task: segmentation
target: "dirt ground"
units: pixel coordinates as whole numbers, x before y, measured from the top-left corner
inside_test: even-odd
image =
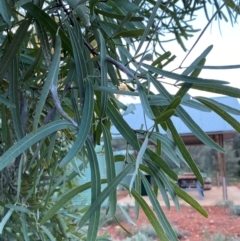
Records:
[[[229,208],[224,208],[217,204],[222,200],[222,189],[216,187],[209,191],[206,191],[204,200],[198,200],[208,213],[209,217],[205,218],[192,208],[181,200],[180,203],[182,205],[179,213],[173,205],[170,210],[167,210],[159,196],[159,200],[165,213],[171,224],[181,230],[184,235],[180,240],[189,241],[201,241],[205,240],[210,241],[209,236],[212,234],[222,234],[229,237],[235,237],[240,239],[240,216],[235,216],[231,214]],[[151,226],[141,209],[138,220],[135,219],[134,210],[134,203],[126,191],[118,191],[118,202],[123,206],[131,206],[129,213],[132,218],[137,225],[136,227],[135,227],[127,222],[122,223],[124,227],[132,233],[138,232],[143,227]],[[104,228],[104,232],[109,233],[113,239],[123,240],[126,236],[125,231],[121,229],[119,225],[113,223]],[[240,203],[240,184],[233,187],[228,187],[228,199],[239,205]],[[198,195],[196,191],[192,191],[188,193],[195,198],[198,199]],[[149,202],[148,197],[144,197],[145,201]]]

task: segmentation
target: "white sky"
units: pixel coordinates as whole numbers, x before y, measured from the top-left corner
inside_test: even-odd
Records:
[[[218,21],[213,21],[212,25],[210,25],[198,43],[185,61],[182,67],[186,67],[200,55],[208,46],[213,45],[213,49],[212,50],[207,57],[206,65],[233,65],[240,64],[240,25],[236,24],[233,28],[230,22],[227,23],[222,19],[219,26]],[[202,70],[202,71],[199,77],[203,78],[224,80],[230,82],[230,85],[236,87],[240,88],[240,69],[232,69],[230,70]],[[176,41],[165,43],[164,47],[166,51],[170,51],[178,57],[164,69],[170,71],[179,67],[180,64],[184,58],[187,53],[183,51]],[[203,29],[207,23],[204,13],[200,10],[200,14],[195,21],[193,25],[195,29]],[[198,91],[196,90],[190,90],[189,94],[193,96],[198,96],[200,95],[208,97],[216,96],[216,94]],[[186,47],[189,51],[201,32],[197,32],[194,37],[190,38],[185,43]],[[140,102],[136,97],[134,101],[132,98],[126,101],[126,97],[124,97],[125,102],[131,103],[134,102]],[[176,88],[165,85],[172,94],[176,92]],[[178,70],[177,73],[180,73],[184,70]],[[168,80],[172,83],[175,83],[175,81]],[[220,25],[221,33],[219,27]]]

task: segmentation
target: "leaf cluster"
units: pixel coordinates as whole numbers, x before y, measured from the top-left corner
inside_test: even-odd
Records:
[[[115,216],[117,200],[117,187],[130,172],[134,173],[130,186],[122,184],[136,200],[136,213],[142,208],[161,240],[178,240],[155,195],[160,192],[168,208],[171,208],[168,193],[179,210],[179,197],[185,200],[203,215],[207,216],[206,211],[193,199],[176,185],[177,175],[162,157],[162,151],[178,165],[182,160],[190,167],[199,180],[203,182],[201,174],[171,120],[172,115],[179,117],[196,136],[205,144],[219,151],[225,151],[205,134],[181,105],[189,105],[199,109],[212,109],[239,132],[240,124],[230,115],[238,111],[204,97],[191,98],[187,93],[191,88],[240,98],[239,89],[228,86],[228,82],[212,79],[203,79],[198,77],[203,68],[223,69],[230,68],[239,68],[239,65],[221,67],[217,66],[205,66],[205,61],[213,46],[210,46],[187,68],[181,74],[168,71],[164,68],[176,57],[170,51],[164,51],[163,46],[167,36],[177,41],[185,51],[184,39],[188,40],[197,30],[192,27],[196,11],[203,9],[208,17],[206,4],[212,4],[216,9],[216,17],[227,19],[222,11],[223,7],[228,11],[229,17],[233,23],[239,13],[238,1],[224,1],[222,8],[217,2],[195,1],[183,1],[123,0],[119,1],[53,0],[14,0],[0,2],[0,80],[0,180],[0,204],[1,210],[0,237],[11,240],[96,240],[99,226],[101,204],[108,198],[109,212],[111,217]],[[131,128],[123,117],[122,111],[131,112],[125,104],[117,96],[139,96],[144,111],[143,115],[153,120],[154,125],[140,130]],[[127,143],[126,155],[114,156],[111,141],[111,128],[113,124]],[[107,178],[102,180],[95,147],[103,141],[106,161]],[[89,189],[91,193],[91,204],[78,209],[72,205],[71,199]],[[175,95],[171,95],[162,83],[166,77],[175,80],[178,91]],[[77,186],[74,177],[83,178],[86,166],[91,169],[91,181]],[[154,212],[140,195],[141,182],[143,183],[153,206]],[[153,56],[157,58],[150,64],[145,64],[150,44],[153,49]],[[124,163],[124,169],[117,175],[114,164],[119,161]],[[154,180],[154,187],[150,186],[142,172],[150,174]],[[156,153],[148,148],[148,142],[156,144]],[[129,147],[139,153],[136,157],[132,155]],[[157,94],[153,93],[150,85],[155,87]],[[101,184],[107,184],[105,189],[101,191]]]

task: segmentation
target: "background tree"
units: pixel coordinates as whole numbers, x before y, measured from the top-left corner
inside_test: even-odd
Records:
[[[0,41],[1,45],[0,76],[1,155],[0,160],[1,179],[0,196],[1,216],[0,231],[1,237],[11,240],[95,240],[97,236],[101,204],[108,197],[110,215],[114,216],[116,208],[116,187],[132,168],[134,173],[130,187],[124,185],[136,200],[136,213],[142,207],[161,240],[178,240],[156,199],[156,193],[159,189],[169,209],[167,189],[175,205],[179,208],[178,196],[182,198],[206,217],[206,212],[198,203],[176,185],[177,175],[167,164],[161,156],[161,149],[167,150],[172,157],[186,162],[201,182],[203,182],[201,175],[170,119],[172,115],[178,116],[203,143],[218,151],[224,151],[204,133],[184,110],[182,104],[194,105],[196,109],[208,107],[224,118],[239,132],[240,126],[228,113],[233,109],[208,99],[199,97],[194,100],[187,94],[190,88],[233,96],[239,98],[240,90],[227,85],[226,81],[197,78],[202,69],[212,67],[204,65],[206,58],[213,46],[210,46],[187,68],[180,75],[163,69],[175,58],[174,54],[164,50],[163,36],[169,36],[177,41],[185,51],[184,39],[188,39],[195,31],[193,25],[196,11],[204,10],[210,23],[214,18],[226,19],[223,9],[227,10],[228,18],[234,23],[240,11],[238,1],[226,0],[221,3],[208,1],[159,1],[123,0],[119,1],[49,0],[2,0],[0,4]],[[121,116],[121,110],[126,110],[127,106],[116,98],[114,94],[134,96],[139,96],[146,116],[153,120],[155,124],[151,127],[135,130],[131,129]],[[138,152],[137,158],[126,152],[125,156],[113,157],[110,129],[111,125],[115,126],[131,147]],[[91,206],[82,210],[75,210],[69,205],[69,201],[78,194],[91,188]],[[103,138],[106,158],[107,180],[100,180],[100,172],[94,147]],[[88,164],[91,169],[91,182],[78,186],[73,186],[72,181],[78,174],[81,178],[83,169]],[[179,90],[173,97],[162,83],[166,77],[176,80]],[[145,186],[156,216],[139,194],[141,180]],[[150,65],[143,63],[151,43],[155,60]],[[83,162],[69,174],[68,165],[79,157]],[[119,175],[115,174],[115,161],[125,161],[125,166]],[[151,174],[156,186],[152,189],[141,171]],[[215,7],[215,13],[210,19],[207,11],[207,4]],[[147,148],[148,140],[157,145],[156,153]],[[101,183],[107,183],[107,187],[101,192]],[[167,136],[160,133],[160,126],[167,132]],[[217,68],[237,68],[240,66],[226,66]],[[119,89],[120,84],[126,87],[129,91]],[[157,94],[152,93],[151,84],[155,87]]]

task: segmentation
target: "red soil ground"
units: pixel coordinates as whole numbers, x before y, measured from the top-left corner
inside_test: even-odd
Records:
[[[216,234],[220,233],[226,236],[233,237],[238,237],[240,240],[240,216],[235,216],[231,214],[229,208],[223,208],[218,206],[204,207],[208,213],[210,217],[205,218],[192,208],[188,206],[182,206],[180,212],[177,212],[175,207],[171,207],[170,211],[163,207],[165,213],[171,224],[175,226],[179,229],[185,232],[185,234],[182,240],[187,241],[201,241],[208,236],[212,234]],[[122,223],[124,227],[132,233],[135,233],[143,227],[150,226],[148,220],[141,209],[138,220],[134,220],[134,210],[132,207],[130,210],[130,215],[133,219],[137,226],[137,228],[126,222]],[[113,239],[123,240],[127,235],[117,224],[112,224],[105,227],[104,231],[110,234]],[[119,192],[118,199],[124,198],[127,194],[125,190],[124,192]],[[238,188],[240,189],[240,184],[238,184]]]

